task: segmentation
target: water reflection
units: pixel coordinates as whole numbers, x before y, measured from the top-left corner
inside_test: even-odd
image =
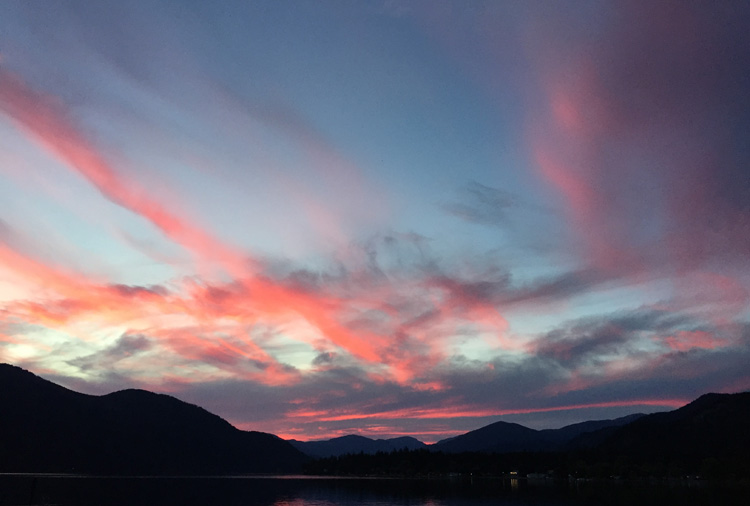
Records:
[[[299,477],[244,477],[96,478],[65,476],[16,476],[0,475],[0,506],[57,504],[63,506],[99,506],[170,505],[193,506],[203,505],[220,506],[494,506],[533,504],[551,506],[586,504],[639,505],[681,504],[687,506],[700,504],[747,505],[748,488],[706,485],[691,488],[682,484],[585,483],[547,482],[543,485],[535,485],[520,477],[508,480],[479,478],[467,479],[397,480],[375,479],[342,479]]]

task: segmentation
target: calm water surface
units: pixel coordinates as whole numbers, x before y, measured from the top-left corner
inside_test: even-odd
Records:
[[[36,476],[0,475],[0,506],[20,505],[107,506],[195,506],[199,505],[226,506],[476,506],[532,505],[551,506],[576,505],[621,505],[638,506],[679,504],[684,506],[707,505],[750,505],[750,490],[737,486],[719,486],[703,483],[580,483],[576,484],[543,482],[529,483],[523,480],[473,479],[398,480],[378,479],[347,479],[296,477],[250,477],[100,478],[61,476]]]

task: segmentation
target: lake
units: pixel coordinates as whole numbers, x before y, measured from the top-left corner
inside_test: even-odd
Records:
[[[387,479],[292,477],[184,477],[162,478],[136,477],[80,477],[65,475],[0,475],[0,506],[34,505],[93,506],[167,506],[171,505],[192,506],[204,505],[219,506],[471,506],[535,505],[548,506],[577,505],[634,505],[638,506],[679,504],[683,506],[704,505],[750,505],[750,490],[745,487],[696,482],[661,483],[587,482],[579,483],[473,478],[405,480]]]

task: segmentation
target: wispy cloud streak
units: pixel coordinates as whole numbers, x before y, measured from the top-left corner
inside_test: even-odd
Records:
[[[81,174],[108,199],[144,217],[171,239],[208,260],[218,262],[233,275],[238,276],[246,274],[251,266],[251,259],[226,246],[211,235],[168,210],[134,181],[126,181],[121,175],[77,128],[60,101],[32,89],[18,77],[0,68],[0,109],[52,155]]]

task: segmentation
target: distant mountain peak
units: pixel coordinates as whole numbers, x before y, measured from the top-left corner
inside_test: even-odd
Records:
[[[459,436],[440,441],[432,446],[433,449],[450,453],[467,452],[465,451],[500,453],[527,451],[553,451],[561,449],[571,441],[585,433],[611,427],[617,427],[631,422],[642,416],[637,414],[610,420],[592,420],[566,426],[559,429],[553,429],[535,430],[516,423],[499,421]]]
[[[306,441],[288,440],[293,446],[307,455],[318,458],[362,453],[367,454],[374,454],[380,452],[387,453],[405,448],[411,450],[427,447],[424,443],[412,437],[405,436],[387,439],[374,439],[360,435],[351,434],[326,440]]]

